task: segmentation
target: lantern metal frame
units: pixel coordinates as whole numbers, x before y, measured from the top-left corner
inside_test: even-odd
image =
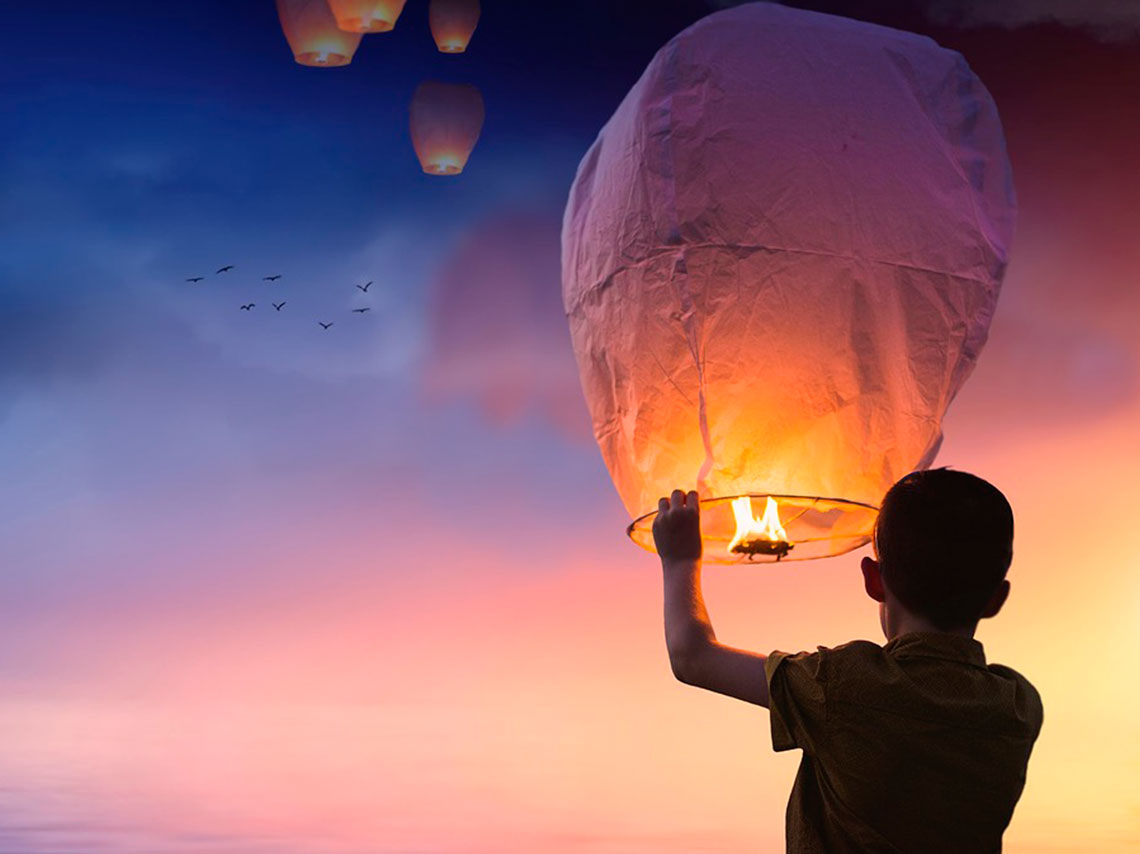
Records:
[[[720,496],[699,499],[703,561],[709,563],[742,565],[810,560],[846,554],[871,542],[874,523],[880,508],[870,504],[846,499],[773,493],[745,493],[738,495]],[[763,500],[771,497],[781,509],[793,506],[797,512],[780,522],[788,536],[786,543],[773,543],[770,554],[762,550],[749,554],[745,552],[729,552],[728,547],[735,532],[735,519],[730,504],[740,497]],[[659,513],[655,509],[636,518],[626,527],[626,533],[635,544],[648,551],[656,553],[651,526]],[[835,521],[846,516],[845,524],[837,525]],[[823,524],[826,519],[832,519],[829,524]]]

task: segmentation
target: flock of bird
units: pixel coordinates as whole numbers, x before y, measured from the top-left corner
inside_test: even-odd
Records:
[[[224,265],[215,271],[215,275],[227,273],[235,269],[235,265]],[[262,281],[274,283],[284,277],[280,274],[263,276]],[[357,284],[355,288],[367,294],[374,281],[370,281],[363,285]],[[251,311],[256,307],[256,303],[250,302],[238,306],[241,311]],[[276,312],[280,312],[286,305],[286,301],[278,302],[270,302]],[[352,313],[364,314],[371,311],[371,307],[359,307],[351,310]],[[206,278],[201,275],[184,279],[189,283],[197,283],[202,281]],[[317,321],[318,325],[326,331],[333,326],[334,322]]]

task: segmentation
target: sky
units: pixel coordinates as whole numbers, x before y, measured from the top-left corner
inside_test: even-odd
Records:
[[[659,567],[623,537],[627,518],[590,433],[559,292],[560,217],[579,159],[657,49],[678,31],[724,4],[699,1],[548,4],[488,1],[468,54],[444,57],[429,39],[426,0],[410,0],[394,33],[367,37],[350,67],[312,70],[293,63],[271,2],[167,4],[53,2],[52,9],[6,3],[0,122],[0,851],[10,854],[113,852],[575,852],[614,853],[778,851],[797,754],[771,752],[766,711],[676,683],[664,652]],[[994,96],[1004,123],[1021,208],[1010,266],[987,348],[946,418],[939,462],[981,474],[1007,492],[1018,520],[1011,597],[1003,613],[978,630],[989,657],[1029,676],[1044,697],[1045,723],[1005,845],[1014,854],[1140,851],[1140,728],[1136,727],[1140,548],[1134,535],[1140,418],[1140,170],[1140,22],[1126,3],[979,3],[833,0],[794,4],[925,33],[963,54]],[[704,571],[708,607],[720,640],[763,652],[880,638],[875,606],[861,594],[857,553],[821,562]],[[477,84],[488,109],[483,133],[463,175],[443,179],[420,172],[407,130],[408,100],[424,78]]]

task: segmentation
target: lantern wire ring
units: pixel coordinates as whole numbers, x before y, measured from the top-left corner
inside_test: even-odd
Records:
[[[799,512],[780,522],[782,526],[789,527],[811,510],[839,510],[845,513],[862,512],[872,518],[879,508],[873,505],[853,500],[814,496],[764,493],[749,493],[739,495],[717,496],[698,501],[702,508],[707,505],[725,505],[737,498],[762,499],[770,497],[780,503],[796,504],[800,502],[807,502],[806,506],[794,508]],[[785,558],[791,560],[819,558],[838,555],[863,545],[870,541],[869,531],[853,530],[834,536],[788,536],[792,544],[851,541],[851,545],[838,551]],[[651,529],[651,521],[660,511],[653,510],[636,518],[626,527],[627,536],[638,545],[653,552],[652,539],[644,537]],[[711,532],[702,534],[702,541],[711,544],[725,545],[732,539],[731,535]],[[720,555],[713,553],[706,556],[712,562],[723,563],[727,559],[731,562],[749,563],[754,561],[736,560],[737,554],[726,554]]]

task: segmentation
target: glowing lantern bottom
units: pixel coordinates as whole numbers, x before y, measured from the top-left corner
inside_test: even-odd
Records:
[[[353,57],[333,51],[311,51],[295,55],[295,60],[298,64],[315,67],[335,67],[348,65]]]
[[[352,32],[367,33],[391,32],[396,24],[392,21],[378,18],[365,18],[357,17],[337,21],[341,29]]]
[[[340,30],[355,33],[379,33],[392,31],[404,8],[405,0],[327,0],[327,4],[335,17],[337,26]]]
[[[754,494],[701,499],[700,504],[701,532],[705,562],[721,564],[766,563],[784,560],[809,560],[843,554],[869,543],[878,509],[872,505],[840,499],[801,496]],[[652,526],[657,515],[655,511],[638,517],[627,527],[627,534],[636,544],[655,553]],[[752,510],[752,499],[764,499],[765,511],[761,520],[756,520]]]
[[[456,175],[461,173],[463,168],[462,156],[453,154],[439,154],[432,160],[422,164],[423,171],[427,174],[440,175]]]

